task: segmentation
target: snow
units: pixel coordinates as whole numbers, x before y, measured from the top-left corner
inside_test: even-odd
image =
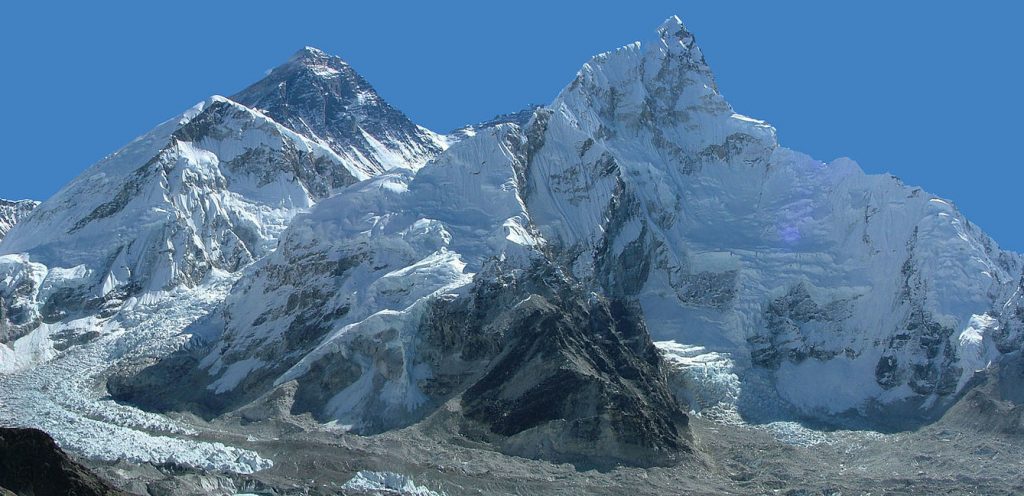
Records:
[[[0,348],[0,423],[46,428],[64,447],[97,459],[166,463],[246,473],[272,465],[256,453],[196,439],[198,433],[172,420],[102,399],[102,379],[112,364],[177,350],[193,331],[219,343],[200,365],[212,375],[211,395],[233,392],[257,369],[289,363],[274,385],[302,378],[322,359],[354,365],[360,376],[333,395],[325,407],[335,424],[351,430],[372,418],[411,419],[426,397],[417,385],[434,371],[414,363],[420,321],[431,302],[464,294],[494,259],[520,271],[543,252],[564,264],[588,291],[639,300],[648,328],[676,378],[677,395],[696,412],[737,412],[742,395],[758,408],[776,394],[799,414],[824,416],[920,396],[905,381],[884,391],[875,375],[879,359],[890,352],[902,367],[948,363],[962,368],[957,388],[998,358],[996,310],[1017,298],[1024,262],[971,225],[952,204],[886,176],[869,176],[849,158],[826,163],[780,146],[771,124],[735,112],[720,93],[699,47],[676,16],[661,25],[656,38],[595,56],[531,124],[543,145],[510,123],[467,130],[457,142],[411,124],[416,140],[395,129],[370,132],[372,123],[358,121],[354,132],[364,146],[347,146],[324,130],[288,129],[261,112],[214,96],[105,158],[17,222],[0,245],[0,298],[41,323],[41,307],[52,297],[69,291],[82,298],[102,298],[116,310],[112,316],[65,314],[57,324],[39,324]],[[286,356],[265,356],[299,317],[291,303],[296,295],[324,295],[311,312],[325,317],[325,330],[313,343]],[[921,346],[896,346],[894,337],[914,331],[907,321],[916,314],[953,333],[946,338],[955,356],[928,357]],[[419,490],[403,476],[365,472],[350,482],[379,490]],[[753,341],[765,339],[782,356],[776,369],[753,364]],[[768,424],[795,444],[817,442],[794,423]],[[348,68],[335,60],[311,65],[319,78],[339,79]],[[382,104],[371,89],[354,83],[356,103],[366,109]],[[202,118],[216,118],[218,132],[191,134],[186,127]],[[54,347],[61,335],[91,339],[61,352]],[[207,314],[227,318],[222,327],[190,327]],[[308,48],[295,57],[328,57]]]
[[[987,369],[992,362],[998,358],[999,352],[991,334],[998,330],[999,324],[991,315],[985,314],[983,315],[972,315],[966,327],[958,336],[959,352],[963,373],[959,381],[958,387],[962,388],[975,372]]]
[[[472,139],[454,144],[448,153],[417,171],[397,170],[355,185],[320,203],[309,214],[296,218],[282,239],[280,248],[266,260],[266,268],[243,279],[225,304],[225,312],[233,316],[224,333],[223,344],[202,361],[217,378],[217,388],[237,383],[222,376],[228,356],[235,364],[282,340],[294,317],[283,310],[297,289],[290,284],[281,285],[262,274],[275,274],[277,266],[290,271],[302,271],[302,260],[359,260],[339,278],[310,273],[301,286],[316,293],[331,295],[323,314],[345,307],[344,315],[274,383],[278,385],[304,377],[315,363],[327,357],[356,364],[361,372],[358,380],[336,392],[325,408],[336,424],[349,429],[362,427],[362,419],[377,417],[400,418],[413,414],[426,398],[417,385],[432,372],[413,364],[420,318],[433,300],[464,291],[489,259],[498,256],[513,265],[527,262],[541,242],[531,232],[516,177],[519,158],[507,143],[522,139],[515,127],[505,125],[489,129]],[[399,363],[382,368],[383,358],[365,354],[358,343],[379,342],[373,349],[390,350],[385,356],[403,356]],[[256,317],[269,313],[281,318],[260,319]]]
[[[343,485],[343,489],[368,492],[381,492],[377,494],[391,494],[403,496],[441,496],[445,494],[432,491],[423,486],[419,486],[414,483],[413,479],[405,475],[389,472],[360,471],[353,478]]]
[[[101,379],[106,370],[120,361],[175,348],[186,337],[180,334],[188,325],[204,315],[223,298],[233,280],[228,278],[199,290],[181,290],[155,297],[152,305],[132,301],[116,318],[106,321],[89,318],[58,325],[61,331],[82,333],[95,330],[101,337],[58,354],[50,348],[48,360],[33,367],[0,373],[0,388],[5,392],[0,401],[0,425],[39,428],[51,434],[59,445],[84,457],[107,461],[125,460],[140,463],[171,464],[208,470],[250,473],[271,467],[272,462],[249,450],[197,440],[198,432],[166,417],[142,411],[108,400]],[[44,325],[23,339],[42,340],[56,331],[50,326]],[[15,354],[19,360],[22,355],[16,343]]]
[[[654,343],[661,353],[673,375],[680,377],[681,381],[674,392],[680,400],[684,401],[689,409],[696,413],[706,409],[722,405],[727,406],[735,405],[741,393],[741,381],[734,371],[734,362],[728,354],[709,352],[702,346],[688,346],[672,341],[662,341]]]
[[[815,360],[806,360],[798,364],[784,362],[777,373],[777,386],[780,396],[791,403],[800,406],[807,411],[829,415],[841,413],[860,406],[866,398],[879,397],[882,393],[882,389],[873,379],[877,359],[871,360],[869,356],[853,359],[839,357],[826,362]]]

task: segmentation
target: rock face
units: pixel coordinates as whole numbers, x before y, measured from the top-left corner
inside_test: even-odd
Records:
[[[0,494],[6,489],[14,494],[43,496],[52,495],[98,496],[126,494],[95,475],[86,468],[68,457],[45,432],[33,429],[0,428]]]
[[[1013,438],[1024,439],[1024,390],[1019,386],[1024,379],[1024,358],[1020,350],[1006,355],[996,364],[974,376],[962,399],[945,414],[941,421],[941,425],[951,425]]]
[[[560,282],[557,274],[529,275],[526,284],[529,295],[494,320],[507,323],[501,346],[482,377],[461,395],[465,416],[490,428],[480,436],[512,454],[607,468],[619,464],[647,466],[670,464],[692,450],[686,415],[675,404],[661,368],[661,358],[650,339],[638,313],[622,301],[610,301],[594,296],[588,302],[579,298],[578,289]],[[468,314],[464,320],[456,313],[449,322],[491,322]],[[492,287],[482,289],[487,295],[508,291],[508,286]],[[451,331],[452,324],[444,325],[428,319],[427,326]],[[453,335],[475,336],[480,333],[467,329]],[[491,306],[477,298],[473,303],[476,308]]]
[[[415,124],[381,98],[364,78],[339,57],[329,55],[315,48],[307,47],[298,52],[285,64],[273,70],[267,77],[233,96],[232,100],[262,112],[277,122],[330,148],[366,175],[375,175],[397,167],[419,167],[448,146],[445,138]]]
[[[0,199],[0,242],[4,238],[9,231],[22,219],[30,213],[40,202],[29,200],[12,201]]]

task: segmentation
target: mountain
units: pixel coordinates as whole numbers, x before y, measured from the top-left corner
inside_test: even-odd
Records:
[[[1001,250],[948,202],[887,176],[868,176],[847,158],[827,164],[780,146],[771,125],[736,113],[718,91],[712,73],[692,35],[675,16],[659,27],[656,39],[595,56],[549,106],[536,110],[527,124],[503,123],[465,137],[420,171],[382,175],[341,192],[292,224],[275,252],[243,276],[214,319],[195,329],[191,349],[110,387],[115,396],[160,409],[194,409],[213,416],[236,410],[251,419],[303,413],[357,432],[378,432],[420,421],[454,400],[464,417],[482,423],[495,444],[511,453],[560,459],[584,456],[597,443],[604,456],[637,459],[686,446],[683,415],[662,401],[667,387],[688,410],[726,403],[751,419],[806,418],[821,422],[901,429],[935,419],[956,400],[974,372],[1021,344],[1020,292],[1024,262],[1019,255]],[[586,407],[610,418],[639,414],[646,437],[636,447],[624,441],[638,424],[613,420],[595,430],[613,434],[589,438],[574,424],[581,399],[567,393],[592,389],[606,402]],[[171,371],[194,370],[183,397],[152,394]],[[547,397],[551,418],[537,418],[526,391],[538,394],[554,379],[573,386]],[[645,343],[649,333],[666,357],[663,364]],[[553,445],[573,453],[547,453],[524,447]]]
[[[339,57],[331,56],[316,48],[306,47],[298,52],[285,64],[272,70],[265,78],[231,97],[235,101],[260,111],[277,122],[331,149],[364,174],[370,176],[398,167],[419,167],[447,146],[446,138],[415,124],[381,98],[368,82]]]
[[[125,380],[112,380],[107,387],[116,398],[157,409],[186,409],[212,416],[240,409],[249,420],[304,413],[358,433],[371,434],[416,423],[454,399],[472,422],[464,428],[514,454],[601,465],[619,462],[661,464],[687,448],[686,417],[672,399],[655,350],[639,318],[628,305],[584,292],[543,254],[542,241],[534,237],[521,197],[522,173],[527,157],[527,140],[515,125],[503,125],[459,143],[414,174],[408,171],[382,175],[344,190],[308,215],[295,219],[276,251],[240,279],[219,314],[190,330],[196,337],[191,347]],[[275,411],[281,393],[291,400],[287,411]],[[190,380],[182,380],[182,370],[194,370]]]
[[[51,434],[62,447],[92,459],[191,468],[218,472],[249,473],[270,467],[274,463],[253,451],[194,438],[197,431],[183,423],[110,401],[100,387],[114,368],[165,355],[181,345],[181,332],[219,304],[245,268],[274,251],[280,235],[293,217],[347,186],[368,178],[365,157],[335,153],[319,135],[304,135],[261,112],[224,97],[214,96],[164,123],[89,168],[17,225],[0,246],[0,389],[6,391],[0,409],[4,424],[40,428]],[[380,100],[367,107],[352,107],[364,129],[382,129],[401,116]],[[405,164],[400,153],[376,155],[392,167],[415,168],[433,152],[413,142],[403,145],[398,129],[388,138],[396,150],[419,150]],[[288,72],[304,73],[305,83],[329,88],[337,75],[329,71],[307,71],[298,66],[317,67],[316,61],[294,58],[267,78]],[[316,102],[290,99],[276,110],[300,116],[314,115]],[[373,92],[355,73],[364,98]],[[347,119],[343,110],[332,112],[332,119]],[[376,118],[393,119],[387,124],[374,124]]]
[[[1005,350],[1020,347],[1020,318],[1007,310],[1019,304],[1023,262],[1018,254],[1002,251],[948,202],[887,176],[867,176],[848,158],[826,164],[778,145],[772,126],[736,113],[721,95],[701,51],[677,17],[658,28],[659,38],[645,45],[635,44],[594,58],[534,123],[539,140],[530,162],[525,203],[538,233],[578,279],[610,296],[637,300],[652,336],[666,350],[695,346],[729,358],[740,385],[732,394],[747,418],[802,417],[833,423],[844,416],[876,426],[913,423],[935,417],[951,403],[973,373]]]
[[[310,439],[281,438],[305,431],[339,451],[375,459],[370,443],[397,443],[395,467],[440,446],[471,449],[572,465],[573,469],[661,476],[668,472],[614,472],[618,466],[706,468],[703,451],[717,446],[695,436],[695,413],[738,413],[727,436],[751,423],[909,431],[936,421],[1013,433],[1019,430],[1020,349],[1024,348],[1024,258],[1000,248],[948,202],[888,175],[867,175],[849,158],[824,163],[780,145],[771,124],[736,113],[719,91],[702,51],[679,19],[672,16],[647,40],[594,56],[550,104],[463,128],[443,138],[417,126],[387,104],[343,61],[308,48],[232,99],[214,96],[101,161],[20,222],[0,246],[0,372],[0,388],[13,400],[0,403],[0,416],[50,429],[57,441],[98,459],[246,474],[274,467]],[[529,467],[552,481],[553,465],[504,456],[479,465],[430,466],[436,472]],[[732,482],[748,476],[728,468]]]
[[[0,240],[2,240],[7,234],[17,223],[31,212],[40,202],[29,200],[12,201],[0,199]]]
[[[364,104],[332,109],[332,124],[344,119],[361,122],[361,135],[375,143],[388,143],[395,152],[361,155],[345,147],[343,156],[326,145],[340,146],[340,135],[314,135],[320,128],[301,127],[307,137],[256,110],[217,95],[163,124],[93,166],[44,203],[3,241],[0,259],[0,343],[9,343],[44,325],[94,315],[109,318],[126,301],[149,292],[199,286],[214,273],[233,274],[271,252],[290,218],[343,187],[367,178],[377,165],[416,167],[440,148],[421,147],[421,137],[434,135],[415,126],[379,98],[367,84],[341,61],[308,48],[241,95],[246,98],[258,98],[258,91],[287,76],[293,90],[320,87],[361,100]],[[306,121],[323,103],[285,92],[286,98],[270,106],[272,111],[292,126]],[[258,101],[269,104],[274,101],[269,94]]]

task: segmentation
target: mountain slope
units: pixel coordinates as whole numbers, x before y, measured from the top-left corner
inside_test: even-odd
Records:
[[[39,205],[39,202],[30,200],[11,201],[0,199],[0,242],[15,225],[32,211],[35,207]]]
[[[43,428],[68,449],[100,460],[175,465],[210,470],[249,473],[272,466],[272,462],[249,450],[194,439],[199,434],[183,424],[104,399],[100,388],[111,368],[166,355],[181,344],[180,333],[219,305],[243,269],[274,251],[279,237],[294,216],[351,184],[367,178],[363,161],[342,157],[313,137],[301,135],[262,113],[223,97],[213,97],[163,124],[91,167],[22,221],[0,245],[0,382],[6,398],[0,405],[5,424]],[[408,170],[419,165],[394,154],[389,164]],[[292,100],[290,110],[300,114],[311,112]],[[307,83],[328,85],[335,75],[324,72],[323,81]],[[360,116],[368,129],[377,114]],[[345,118],[344,112],[335,112],[333,118]]]
[[[370,85],[343,60],[307,46],[298,52],[285,64],[271,71],[267,77],[231,97],[235,101],[260,111],[285,126],[330,148],[366,175],[374,175],[398,167],[420,167],[448,145],[445,138],[415,124],[381,98]]]
[[[199,105],[100,162],[39,207],[6,238],[0,250],[0,270],[7,283],[0,288],[2,340],[16,338],[41,324],[113,310],[126,299],[146,292],[199,285],[212,271],[235,272],[269,252],[290,218],[330,192],[362,178],[337,155],[239,104],[217,97]]]
[[[548,262],[529,229],[520,194],[525,139],[514,124],[504,124],[459,143],[413,176],[410,172],[389,173],[351,187],[293,223],[276,251],[246,274],[212,320],[195,329],[191,347],[135,374],[107,383],[113,397],[158,409],[188,409],[212,416],[234,410],[250,420],[309,413],[316,419],[360,433],[372,433],[416,423],[452,400],[464,404],[469,435],[484,438],[510,453],[599,465],[619,462],[662,464],[687,448],[686,417],[671,400],[656,352],[640,322],[620,304],[580,293],[570,278]],[[175,395],[157,394],[163,384],[192,367],[194,372]],[[561,394],[558,386],[573,382],[579,389],[579,396]],[[272,406],[287,397],[287,410]]]
[[[698,349],[719,361],[721,377],[695,380],[687,364],[707,364],[706,359],[672,358],[674,383],[715,390],[680,391],[680,401],[695,409],[712,393],[754,420],[797,416],[831,422],[864,422],[877,427],[908,427],[934,418],[952,403],[975,371],[1021,343],[1019,295],[1024,260],[1003,250],[963,218],[951,204],[888,176],[868,176],[846,158],[827,164],[779,146],[772,126],[736,113],[718,92],[713,75],[693,37],[674,16],[657,29],[657,38],[594,57],[550,106],[537,110],[525,129],[508,123],[463,139],[416,175],[394,174],[363,183],[324,203],[289,229],[278,251],[240,282],[211,327],[195,331],[198,400],[218,413],[247,406],[284,387],[297,387],[288,413],[306,412],[357,431],[374,432],[415,422],[441,402],[496,366],[507,379],[514,372],[496,364],[511,342],[488,343],[497,350],[444,373],[444,394],[431,393],[444,362],[475,329],[509,329],[508,315],[485,314],[469,319],[478,326],[446,331],[440,345],[424,340],[445,325],[428,317],[439,302],[469,298],[468,288],[488,287],[504,271],[520,272],[537,263],[558,274],[585,301],[589,294],[632,305],[665,354]],[[636,390],[640,398],[658,397],[661,383]],[[140,394],[129,379],[115,388],[126,397]]]

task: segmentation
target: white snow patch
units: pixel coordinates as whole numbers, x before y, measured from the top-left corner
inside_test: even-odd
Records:
[[[371,492],[379,491],[379,494],[409,496],[441,496],[446,493],[434,492],[423,486],[416,485],[411,477],[397,473],[389,472],[360,471],[350,480],[343,485],[343,489]]]

